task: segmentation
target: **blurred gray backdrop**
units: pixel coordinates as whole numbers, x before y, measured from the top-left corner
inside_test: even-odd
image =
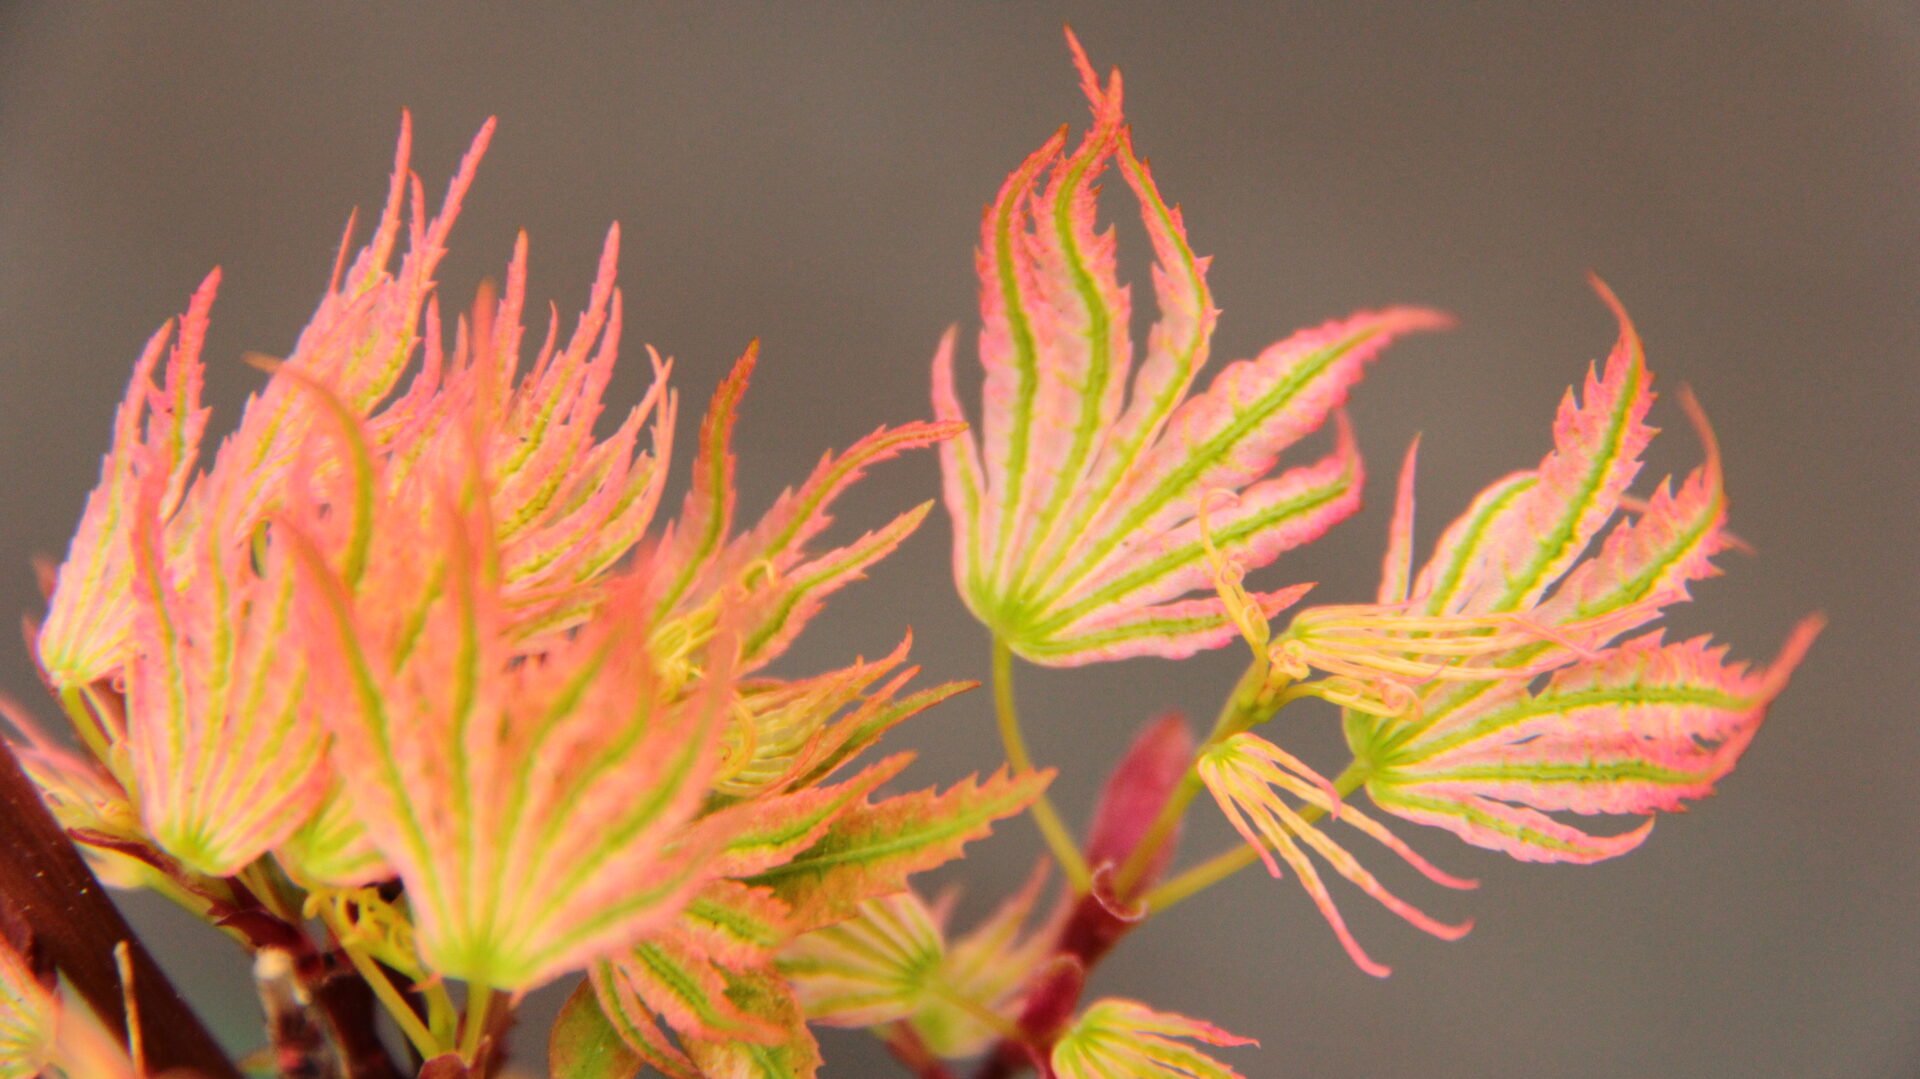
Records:
[[[259,377],[239,355],[287,350],[319,294],[349,208],[377,208],[401,108],[415,110],[417,168],[435,192],[485,116],[501,123],[441,277],[454,308],[502,266],[517,228],[531,233],[533,298],[577,312],[607,223],[622,222],[629,355],[649,341],[674,356],[689,418],[750,337],[765,343],[739,436],[744,509],[753,514],[821,454],[881,424],[927,415],[927,361],[943,328],[977,321],[971,262],[979,211],[1007,172],[1058,124],[1086,117],[1058,28],[1071,21],[1099,65],[1122,67],[1139,145],[1215,267],[1220,361],[1246,355],[1293,328],[1387,301],[1433,303],[1459,315],[1459,330],[1394,347],[1356,394],[1352,412],[1374,469],[1367,511],[1255,580],[1319,580],[1322,603],[1371,596],[1394,461],[1421,429],[1423,543],[1484,483],[1543,454],[1557,397],[1610,345],[1614,328],[1582,277],[1600,272],[1638,319],[1663,386],[1694,385],[1723,439],[1737,532],[1751,544],[1676,622],[1765,660],[1805,611],[1827,609],[1834,621],[1721,795],[1659,825],[1641,852],[1592,868],[1523,866],[1412,825],[1397,829],[1445,867],[1483,879],[1478,893],[1443,893],[1367,850],[1390,884],[1440,917],[1478,919],[1461,943],[1430,940],[1343,886],[1342,908],[1393,978],[1376,982],[1351,967],[1296,883],[1248,873],[1154,922],[1101,971],[1094,989],[1205,1017],[1265,1044],[1231,1056],[1250,1076],[1908,1076],[1920,1069],[1920,717],[1916,717],[1916,345],[1920,343],[1920,11],[1910,4],[973,4],[874,3],[817,5],[6,5],[0,25],[0,611],[38,611],[29,558],[61,553],[107,443],[111,413],[140,345],[216,263],[226,270],[207,348],[218,432]],[[1242,658],[1232,650],[1181,663],[1139,661],[1073,672],[1022,672],[1036,756],[1064,767],[1055,794],[1076,818],[1135,726],[1167,708],[1210,717]],[[930,678],[980,677],[987,644],[951,592],[945,520],[937,515],[901,553],[840,598],[792,658],[795,672],[885,649],[909,622]],[[131,905],[231,1043],[250,1044],[257,1020],[234,951],[215,935],[136,898]],[[999,759],[984,693],[923,715],[899,736],[924,754],[907,779],[941,784]],[[933,457],[884,466],[837,515],[849,530],[935,492]],[[1019,820],[976,849],[964,875],[975,912],[1024,873],[1040,847]],[[830,1034],[828,1076],[895,1075],[863,1037]],[[1690,466],[1698,447],[1669,400],[1651,477]],[[1117,180],[1107,215],[1122,221],[1123,267],[1146,298],[1144,253]],[[1294,725],[1303,752],[1330,764],[1338,742],[1324,713]],[[7,648],[0,685],[29,697],[36,682],[20,651]],[[1211,819],[1189,836],[1190,857],[1227,845],[1227,830]],[[631,366],[615,398],[633,400],[643,366]]]

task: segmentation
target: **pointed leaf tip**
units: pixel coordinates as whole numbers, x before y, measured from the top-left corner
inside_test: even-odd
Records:
[[[1107,90],[1102,87],[1099,77],[1077,35],[1069,25],[1062,28],[1083,91],[1098,113],[1109,95]],[[1116,68],[1113,74],[1113,85],[1117,90],[1119,74]]]
[[[1399,604],[1406,600],[1412,577],[1413,537],[1417,460],[1422,436],[1417,432],[1408,446],[1396,486],[1396,496],[1389,531],[1387,551],[1383,561],[1382,581],[1377,594],[1377,602],[1384,604]]]

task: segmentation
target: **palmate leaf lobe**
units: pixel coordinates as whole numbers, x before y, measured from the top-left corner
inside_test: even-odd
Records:
[[[1005,770],[983,780],[969,776],[942,793],[929,789],[857,805],[837,819],[817,843],[794,858],[751,879],[753,883],[771,887],[791,908],[796,928],[817,928],[855,915],[860,901],[902,890],[908,876],[958,857],[964,844],[987,834],[993,821],[1023,811],[1053,777],[1051,769],[1010,776]]]
[[[134,610],[132,535],[137,504],[146,490],[152,515],[170,522],[180,508],[209,412],[200,402],[205,369],[200,355],[220,274],[217,269],[208,274],[192,298],[170,349],[171,323],[153,334],[137,363],[128,393],[116,412],[113,445],[103,462],[100,484],[91,492],[67,556],[57,571],[47,614],[36,640],[40,666],[55,687],[83,686],[118,672],[125,661]]]
[[[1515,682],[1497,688],[1370,761],[1369,797],[1386,812],[1450,830],[1469,842],[1530,861],[1591,862],[1625,853],[1642,843],[1654,824],[1651,816],[1627,832],[1599,837],[1548,815],[1562,811],[1584,814],[1647,814],[1684,809],[1684,801],[1708,796],[1746,749],[1771,703],[1819,631],[1817,620],[1800,625],[1775,662],[1759,672],[1724,660],[1725,647],[1710,647],[1705,637],[1664,645],[1657,632],[1623,643],[1596,662],[1568,665],[1536,693]]]

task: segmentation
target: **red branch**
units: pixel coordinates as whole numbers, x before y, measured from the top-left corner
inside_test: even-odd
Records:
[[[41,800],[6,742],[0,739],[0,904],[31,927],[37,944],[124,1043],[128,1029],[114,947],[126,941],[132,957],[133,984],[146,1062],[153,1073],[186,1068],[208,1079],[240,1079],[239,1072],[142,945]]]

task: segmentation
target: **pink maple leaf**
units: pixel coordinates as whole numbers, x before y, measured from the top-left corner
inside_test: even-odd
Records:
[[[1212,585],[1208,544],[1249,569],[1313,539],[1358,508],[1362,464],[1343,424],[1334,450],[1319,461],[1272,474],[1280,455],[1335,414],[1371,359],[1400,334],[1445,326],[1449,319],[1431,310],[1404,307],[1353,316],[1296,334],[1222,370],[1203,393],[1188,393],[1208,354],[1216,317],[1205,280],[1208,261],[1190,248],[1179,210],[1165,203],[1122,121],[1120,76],[1102,84],[1069,32],[1069,42],[1093,111],[1093,125],[1070,154],[1064,128],[1014,171],[984,215],[980,250],[984,419],[981,437],[959,437],[941,446],[946,502],[955,523],[954,567],[960,591],[973,613],[1019,654],[1037,663],[1063,666],[1142,655],[1178,657],[1223,644],[1236,634],[1233,613],[1220,597],[1185,598]],[[1136,197],[1155,252],[1154,283],[1160,314],[1137,369],[1132,356],[1130,291],[1116,280],[1114,233],[1095,231],[1096,179],[1115,160]],[[954,333],[947,334],[934,361],[934,404],[940,419],[963,419],[953,375]],[[1300,598],[1305,585],[1253,597],[1268,617]]]

